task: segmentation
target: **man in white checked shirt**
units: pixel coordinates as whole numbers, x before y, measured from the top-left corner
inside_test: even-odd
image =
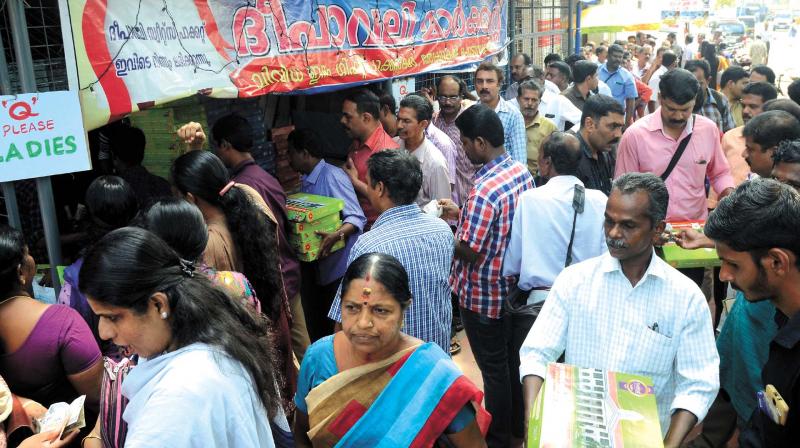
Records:
[[[703,419],[719,388],[719,359],[715,346],[712,325],[705,298],[699,288],[689,279],[656,256],[653,246],[664,230],[669,195],[663,181],[653,174],[627,173],[616,180],[606,206],[604,226],[609,253],[565,268],[556,279],[543,308],[520,350],[520,370],[527,416],[541,387],[547,364],[556,361],[563,352],[566,364],[648,376],[653,380],[665,447],[678,447],[697,422]]]

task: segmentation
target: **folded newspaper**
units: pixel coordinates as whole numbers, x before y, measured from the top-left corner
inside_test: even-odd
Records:
[[[59,438],[64,434],[85,427],[84,404],[86,396],[82,395],[75,399],[72,403],[68,404],[64,402],[55,403],[51,405],[43,417],[34,420],[34,428],[36,433],[41,433],[55,431],[59,433]]]

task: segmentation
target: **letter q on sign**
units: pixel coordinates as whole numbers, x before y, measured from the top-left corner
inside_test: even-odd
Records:
[[[35,105],[37,101],[36,97],[32,98],[30,105],[27,101],[19,101],[12,103],[8,101],[2,101],[2,106],[8,110],[8,114],[11,119],[18,121],[22,121],[40,115],[37,113],[33,112],[32,105]]]

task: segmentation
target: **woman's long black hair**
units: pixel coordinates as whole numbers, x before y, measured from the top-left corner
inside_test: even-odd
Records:
[[[716,47],[711,42],[705,41],[701,44],[700,51],[701,57],[707,61],[710,67],[709,77],[711,78],[709,82],[709,87],[715,91],[717,88],[717,76],[719,68],[719,60],[716,51]]]
[[[280,375],[274,370],[275,362],[266,319],[249,311],[240,301],[232,300],[201,274],[191,275],[177,253],[153,233],[140,228],[126,227],[107,234],[88,251],[80,273],[79,281],[81,292],[99,302],[128,309],[140,314],[146,311],[150,297],[158,291],[168,296],[172,318],[170,322],[173,343],[178,349],[198,342],[219,348],[232,358],[241,363],[251,376],[257,393],[271,418],[275,415],[281,403],[277,387]]]
[[[280,305],[283,295],[283,284],[280,273],[276,224],[267,218],[242,189],[234,187],[222,195],[218,194],[231,180],[228,172],[222,161],[212,153],[205,151],[192,151],[177,158],[172,166],[171,175],[174,185],[184,194],[190,193],[221,209],[225,215],[228,228],[243,262],[243,274],[251,281],[271,320],[276,321],[281,309]]]
[[[120,177],[111,175],[104,175],[95,179],[89,186],[85,195],[85,201],[91,220],[87,230],[90,243],[98,240],[110,231],[126,226],[136,215],[138,211],[138,203],[133,189],[130,184]]]
[[[26,246],[22,232],[4,225],[0,227],[0,298],[6,298],[17,293],[22,289],[18,277],[18,271],[24,260]]]
[[[172,197],[158,199],[140,212],[131,224],[151,231],[162,239],[185,260],[195,263],[202,256],[208,241],[208,233],[206,224],[199,208],[184,199]]]

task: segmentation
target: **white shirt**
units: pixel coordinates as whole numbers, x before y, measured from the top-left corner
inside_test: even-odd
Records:
[[[598,93],[601,94],[608,96],[613,96],[610,87],[603,81],[599,79],[598,80]]]
[[[636,286],[632,286],[621,270],[620,262],[607,253],[600,256],[566,268],[558,276],[542,309],[520,350],[520,379],[530,374],[545,378],[547,363],[556,361],[564,350],[566,364],[648,376],[653,379],[662,433],[668,431],[671,413],[677,409],[686,409],[702,421],[717,394],[719,386],[719,358],[716,349],[711,320],[706,300],[698,286],[653,253],[649,267]]]
[[[561,91],[557,85],[553,82],[549,80],[545,79],[544,84],[545,90],[549,91],[557,95],[561,93]]]
[[[657,109],[659,106],[658,95],[660,91],[659,86],[660,80],[663,75],[668,71],[667,67],[662,65],[655,71],[648,82],[648,86],[652,89],[652,93],[651,100],[655,102],[655,108]]]
[[[420,161],[423,178],[421,187],[415,202],[422,207],[432,200],[437,200],[451,197],[451,193],[449,172],[446,160],[441,152],[433,144],[426,136],[420,146],[413,151],[408,151]],[[393,138],[399,145],[401,149],[406,149],[405,141],[398,137]]]
[[[699,50],[699,46],[695,41],[690,44],[686,45],[683,52],[681,56],[680,67],[684,67],[686,63],[690,60],[695,59],[696,55]]]
[[[129,374],[122,385],[122,394],[130,399],[122,418],[129,424],[124,446],[133,448],[144,447],[175,447],[179,448],[200,447],[275,447],[267,413],[254,389],[255,383],[242,365],[217,349],[201,343],[196,343],[151,359],[140,359],[139,363]],[[288,430],[288,424],[280,411],[282,428]]]
[[[571,101],[562,95],[554,93],[547,89],[545,89],[542,94],[538,110],[547,118],[551,120],[557,127],[559,131],[564,131],[566,122],[568,121],[579,126],[582,114],[582,110],[577,108]],[[519,105],[516,97],[514,100],[507,102],[519,110]]]
[[[570,238],[574,213],[572,205],[575,184],[584,185],[577,177],[569,175],[560,175],[552,178],[543,186],[529,190],[520,195],[512,223],[510,240],[504,257],[503,268],[503,276],[519,276],[518,286],[523,290],[530,290],[537,287],[551,287],[558,274],[563,270]],[[607,251],[603,226],[607,197],[599,190],[585,189],[584,211],[577,215],[572,253],[573,264],[602,254]]]

